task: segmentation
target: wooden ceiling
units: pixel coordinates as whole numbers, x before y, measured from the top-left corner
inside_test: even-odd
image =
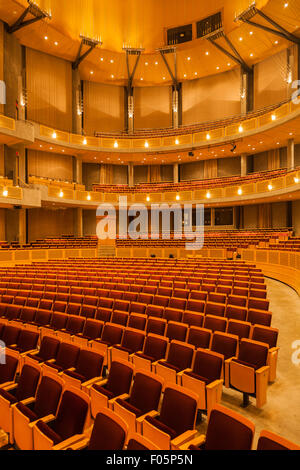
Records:
[[[244,23],[234,23],[235,16],[252,4],[251,0],[212,0],[206,2],[195,0],[71,0],[36,0],[37,4],[47,11],[51,12],[52,18],[43,20],[25,27],[14,33],[23,45],[60,57],[69,61],[75,60],[80,44],[80,34],[101,40],[103,44],[93,50],[80,66],[80,73],[82,79],[125,86],[127,79],[125,52],[121,49],[125,46],[145,48],[137,68],[133,85],[138,86],[170,85],[171,79],[160,55],[156,50],[166,44],[166,29],[195,22],[221,10],[223,15],[224,31],[247,64],[252,65],[287,47],[290,43],[284,39]],[[195,79],[233,69],[237,65],[205,39],[196,39],[177,46],[177,68],[179,81]],[[300,0],[258,0],[255,5],[292,33],[296,34],[300,27]],[[27,0],[0,0],[0,18],[10,25],[15,22],[27,6]],[[168,54],[167,58],[172,69],[174,65],[173,54]],[[255,22],[267,24],[262,18],[255,16]],[[225,41],[221,38],[216,41],[227,48]]]

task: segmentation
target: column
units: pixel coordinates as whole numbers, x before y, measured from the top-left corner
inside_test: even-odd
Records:
[[[82,237],[83,235],[83,212],[82,208],[76,208],[75,211],[75,228],[74,226],[75,235],[78,237]]]
[[[241,176],[246,176],[247,174],[247,154],[242,154],[240,158],[241,160]]]
[[[173,86],[172,89],[172,122],[173,128],[178,128],[178,90],[176,86]]]
[[[173,166],[173,183],[178,183],[179,181],[179,167],[178,163],[174,163]]]
[[[77,156],[76,159],[76,180],[77,184],[82,184],[82,160],[81,158]]]
[[[245,114],[248,112],[253,110],[254,88],[254,75],[253,70],[250,72],[246,71],[241,68],[241,114]]]
[[[131,87],[130,92],[128,92],[128,104],[127,108],[128,114],[128,133],[131,134],[133,133],[134,129],[134,104],[133,91],[133,87],[132,89]]]
[[[295,165],[295,154],[294,143],[294,139],[290,139],[288,140],[287,153],[287,168],[290,169],[294,169]]]
[[[19,225],[18,236],[18,240],[20,244],[25,244],[27,241],[27,224],[26,209],[20,209],[18,210],[19,216]]]
[[[129,162],[128,167],[128,185],[130,186],[134,186],[134,167],[132,162]]]
[[[5,174],[5,166],[4,149],[4,144],[0,145],[0,176],[4,176]]]
[[[79,70],[75,69],[76,70],[72,70],[72,129],[73,133],[82,135],[82,122],[83,104],[82,100],[83,100]]]

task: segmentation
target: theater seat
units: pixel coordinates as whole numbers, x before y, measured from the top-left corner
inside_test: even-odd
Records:
[[[257,445],[257,450],[266,451],[273,451],[280,450],[278,451],[287,450],[300,450],[300,446],[286,439],[279,436],[272,432],[266,430],[262,430],[259,437]]]
[[[157,361],[152,364],[152,370],[163,378],[165,382],[177,384],[177,375],[179,372],[191,367],[192,362],[195,348],[190,344],[174,340],[170,344],[166,359],[161,359]]]
[[[247,451],[251,450],[254,435],[255,427],[251,421],[239,414],[219,404],[211,410],[206,435],[202,435],[188,443],[188,445],[181,447],[182,449],[199,450],[242,450]]]
[[[135,433],[132,433],[130,438],[126,447],[126,450],[131,451],[137,451],[156,450],[161,450],[159,447],[154,444],[149,440],[139,434]]]
[[[141,433],[142,429],[141,424],[146,414],[154,410],[154,411],[158,410],[161,394],[163,382],[158,376],[145,371],[141,371],[136,373],[130,394],[125,394],[111,401],[114,412],[118,414],[128,425],[129,429],[129,438],[133,432]]]
[[[27,354],[24,358],[24,363],[28,364],[37,363],[42,363],[51,359],[55,359],[59,348],[60,342],[57,338],[50,336],[44,336],[42,340],[40,345],[40,349]]]
[[[3,354],[5,354],[5,361],[1,359],[4,359],[0,352],[0,387],[2,388],[12,384],[14,381],[17,370],[18,363],[18,359],[13,355],[8,352],[10,351],[7,351]]]
[[[34,450],[62,450],[68,448],[69,442],[73,436],[84,432],[85,428],[89,426],[89,396],[80,390],[76,389],[69,389],[64,391],[58,409],[56,416],[51,414],[37,421],[33,427],[33,434]]]
[[[222,355],[215,352],[209,351],[204,349],[198,348],[196,352],[193,367],[183,371],[178,374],[179,382],[183,387],[192,391],[198,395],[198,409],[207,413],[208,419],[213,406],[221,401],[223,381],[222,378],[224,359]]]
[[[62,377],[66,384],[67,385],[77,388],[82,388],[85,392],[87,387],[100,379],[98,378],[102,376],[104,358],[103,356],[95,352],[90,349],[81,349],[75,367],[64,371]]]
[[[268,344],[269,347],[267,364],[270,368],[269,373],[269,382],[274,382],[276,379],[277,360],[278,360],[279,347],[277,347],[277,342],[279,330],[275,328],[267,327],[260,325],[254,325],[251,334],[250,338],[253,340],[262,342]]]
[[[60,377],[52,375],[44,375],[41,380],[38,387],[36,397],[21,401],[13,408],[13,417],[14,439],[16,444],[20,450],[33,450],[33,427],[36,421],[51,414],[55,415],[56,413],[63,388],[63,382]]]
[[[124,449],[125,442],[127,438],[128,428],[125,422],[116,413],[104,407],[96,416],[93,427],[87,434],[75,435],[68,446],[68,450],[80,450],[103,451],[119,451]]]
[[[243,405],[248,407],[250,395],[256,398],[256,405],[259,409],[267,402],[267,387],[270,367],[267,365],[268,351],[268,345],[263,343],[247,339],[242,339],[240,343],[238,358],[231,358],[225,361],[225,386],[228,388],[232,388],[238,390],[243,393]]]
[[[91,399],[91,412],[93,419],[103,407],[109,407],[109,401],[125,393],[129,393],[134,369],[134,366],[128,362],[119,360],[118,362],[112,362],[108,377],[95,383],[91,386],[87,386],[87,390],[89,391]]]
[[[197,405],[198,395],[182,387],[166,384],[160,413],[154,412],[147,415],[142,422],[142,435],[163,450],[176,450],[187,441],[192,439],[197,433],[195,427],[197,412]]]
[[[168,343],[168,339],[162,336],[149,333],[146,337],[143,350],[135,352],[131,357],[131,360],[137,369],[143,369],[152,372],[152,363],[161,359],[164,359],[166,354]]]
[[[18,382],[0,388],[0,426],[5,432],[9,434],[9,442],[14,443],[13,424],[13,409],[18,402],[35,396],[36,391],[40,377],[40,370],[36,367],[24,364]]]
[[[113,361],[118,361],[119,359],[123,360],[128,361],[130,360],[130,356],[136,352],[142,350],[144,342],[145,336],[145,332],[127,327],[129,328],[125,328],[124,335],[123,335],[121,343],[116,345],[112,346],[110,353],[111,355],[109,365]]]
[[[56,373],[60,374],[67,369],[75,367],[78,357],[80,351],[79,347],[70,343],[60,343],[56,358],[45,361],[41,366],[42,368],[50,373]]]

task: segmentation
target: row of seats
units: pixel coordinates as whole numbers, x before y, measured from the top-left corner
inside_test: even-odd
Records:
[[[142,192],[144,193],[172,191],[197,190],[198,189],[209,189],[231,185],[236,185],[272,179],[278,177],[282,176],[288,173],[287,169],[280,169],[250,174],[244,176],[219,177],[200,180],[196,180],[182,181],[178,183],[165,182],[151,183],[144,183],[131,186],[124,184],[115,185],[105,184],[93,184],[93,191],[104,192],[131,193]]]
[[[146,322],[140,315],[132,315],[127,327],[109,322],[105,322],[73,316],[62,318],[63,314],[53,314],[49,324],[40,324],[41,312],[34,321],[22,324],[28,329],[36,332],[40,330],[42,336],[51,334],[63,339],[75,342],[85,346],[89,346],[101,352],[105,358],[105,365],[109,364],[114,358],[110,356],[110,348],[119,343],[122,352],[118,351],[118,357],[129,359],[130,355],[142,350],[143,357],[138,359],[140,365],[152,369],[150,358],[157,359],[165,359],[169,342],[187,342],[186,346],[191,349],[199,347],[208,349],[220,353],[225,361],[237,355],[241,341],[250,337],[252,341],[259,341],[267,344],[268,354],[268,361],[270,368],[269,375],[269,381],[274,381],[276,377],[276,368],[278,352],[277,343],[278,329],[270,328],[238,321],[221,319],[208,315],[205,319],[203,328],[170,321],[162,320],[150,316]],[[14,344],[18,345],[18,336],[21,330],[13,325],[18,325],[17,321],[9,322],[0,322],[0,335],[7,346]],[[178,373],[178,363],[183,364],[183,350],[179,349],[174,356],[175,364],[170,360],[171,367],[177,367]],[[158,349],[162,357],[157,357],[155,350],[158,342],[162,343]],[[137,329],[141,320],[145,321],[144,328]],[[192,363],[184,363],[185,367],[190,367]],[[176,373],[172,380],[177,382]]]
[[[55,368],[55,362],[61,362],[71,355],[72,345],[45,336],[39,352],[28,355],[29,362],[24,363],[18,383],[13,383],[16,369],[16,359],[8,351],[6,364],[0,367],[0,417],[1,427],[9,434],[11,443],[15,443],[21,449],[64,449],[117,450],[126,448],[130,450],[162,449],[197,448],[201,443],[201,448],[210,449],[251,449],[254,428],[250,439],[237,437],[243,429],[229,437],[218,441],[218,427],[221,423],[216,422],[215,412],[224,413],[224,420],[231,418],[231,426],[225,428],[227,435],[232,429],[232,419],[245,423],[245,419],[216,403],[210,411],[205,447],[203,435],[194,439],[197,433],[195,429],[199,396],[188,389],[166,383],[155,375],[136,368],[131,364],[122,360],[113,361],[107,379],[94,378],[81,387],[87,376],[81,376],[75,385],[64,381],[73,376],[77,379],[76,372],[66,368],[70,363],[64,363],[64,367]],[[77,352],[77,370],[87,362],[78,359],[86,353],[92,358],[92,352],[82,349]],[[204,350],[199,349],[196,354],[198,366],[205,363],[205,356],[210,354]],[[92,372],[97,374],[102,367],[101,356],[97,355],[99,360],[92,362],[97,368]],[[277,445],[292,444],[277,437]],[[50,358],[55,348],[58,352],[56,361]],[[270,434],[265,441],[264,445],[270,445]],[[90,413],[95,425],[90,427]],[[92,369],[85,367],[85,375]],[[259,447],[263,448],[262,442]]]

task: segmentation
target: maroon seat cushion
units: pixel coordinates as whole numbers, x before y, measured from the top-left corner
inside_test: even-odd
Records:
[[[118,403],[123,407],[128,410],[128,411],[133,413],[138,417],[139,417],[143,414],[142,411],[131,404],[127,401],[120,398],[119,398],[115,401]]]
[[[176,438],[177,434],[174,430],[163,423],[156,418],[150,417],[152,416],[147,416],[145,419],[152,425],[156,427],[162,431],[163,432],[169,435],[171,438],[172,439]]]
[[[139,352],[135,353],[136,356],[143,358],[152,362],[156,361],[155,360],[155,358]]]
[[[181,371],[180,370],[180,368],[169,363],[170,362],[158,361],[158,363],[162,365],[172,369],[176,371],[177,372]]]
[[[45,363],[46,365],[55,369],[58,371],[63,371],[63,368],[60,366],[54,363],[53,363],[46,361]]]
[[[61,442],[62,440],[61,436],[51,429],[49,425],[40,420],[36,423],[36,424],[39,430],[51,440],[52,440],[54,445],[55,445]]]
[[[201,376],[191,371],[192,372],[185,372],[185,374],[191,377],[204,382],[206,385],[210,383],[208,379]]]
[[[248,362],[244,361],[243,361],[239,359],[234,358],[233,360],[232,358],[232,362],[235,362],[245,366],[250,367],[256,370],[259,368],[260,368],[260,366],[256,364],[252,364]]]
[[[44,358],[40,357],[42,356],[31,354],[27,354],[27,357],[32,358],[32,359],[37,361],[38,362],[44,362]]]
[[[29,417],[30,422],[37,420],[38,418],[37,414],[33,411],[27,406],[20,402],[16,405],[16,408],[20,410],[28,419]]]
[[[130,355],[133,351],[131,349],[118,345],[116,345],[113,347],[122,351],[128,352]]]
[[[104,387],[97,384],[94,384],[92,388],[93,388],[100,393],[108,397],[108,399],[110,399],[114,398],[114,396],[113,392],[110,391],[105,388]]]
[[[12,404],[17,403],[18,401],[15,396],[10,393],[9,392],[5,390],[0,388],[0,396],[1,396],[6,400],[10,402]]]
[[[64,373],[69,376],[79,380],[82,382],[88,380],[84,376],[76,372],[77,371],[72,371],[66,370]]]

